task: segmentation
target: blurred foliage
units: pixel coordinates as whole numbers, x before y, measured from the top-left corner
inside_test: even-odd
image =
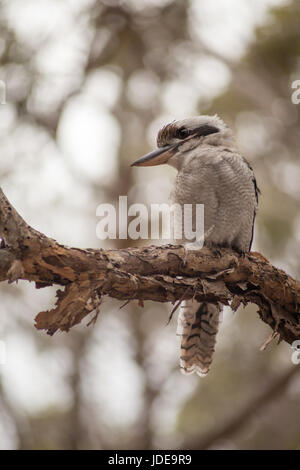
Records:
[[[261,191],[255,236],[255,248],[294,276],[300,276],[299,164],[298,155],[300,140],[298,107],[291,103],[291,82],[299,76],[299,3],[295,0],[271,10],[240,60],[227,59],[201,40],[201,25],[195,26],[194,2],[171,0],[159,2],[125,0],[72,2],[40,2],[42,8],[49,9],[49,25],[30,30],[25,27],[31,13],[21,23],[15,13],[22,3],[14,0],[0,5],[0,79],[7,84],[7,105],[1,108],[0,139],[2,151],[0,170],[5,192],[29,223],[68,244],[124,247],[133,241],[100,242],[95,236],[95,208],[101,201],[117,203],[119,195],[128,195],[128,202],[164,202],[174,174],[170,169],[153,168],[145,173],[130,170],[129,163],[150,149],[160,123],[189,114],[217,113],[234,128],[241,149],[254,168]],[[179,345],[175,333],[175,322],[166,328],[169,306],[146,303],[143,309],[132,303],[120,311],[118,303],[106,300],[95,328],[79,327],[67,335],[48,338],[33,329],[33,314],[52,305],[54,289],[41,292],[22,284],[17,286],[1,286],[2,307],[0,336],[8,343],[8,363],[0,371],[0,447],[24,449],[155,448],[184,448],[230,420],[271,380],[291,366],[291,352],[287,345],[271,343],[265,352],[258,350],[271,332],[257,317],[254,306],[234,314],[226,308],[213,367],[207,379],[180,375],[178,364]],[[259,410],[255,417],[221,442],[214,442],[212,448],[300,448],[299,385],[294,379],[281,395]],[[112,148],[99,155],[104,173],[93,167],[88,142],[78,163],[66,145],[66,121],[76,115],[76,105],[83,117],[87,106],[93,106],[115,124]],[[81,145],[75,129],[72,134],[73,151]],[[220,70],[221,85],[210,88],[217,79],[215,70]],[[99,142],[107,138],[99,122]],[[203,81],[203,74],[207,69],[211,72],[208,82]],[[55,8],[65,8],[57,20]],[[84,166],[93,168],[88,174]]]

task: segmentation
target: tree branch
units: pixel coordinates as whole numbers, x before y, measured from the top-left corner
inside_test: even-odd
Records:
[[[39,313],[36,318],[36,327],[52,334],[58,330],[67,331],[94,310],[98,314],[102,296],[106,295],[121,300],[148,300],[174,303],[179,300],[194,298],[199,301],[220,302],[236,310],[240,304],[255,303],[259,308],[258,312],[262,320],[278,333],[279,338],[291,343],[300,337],[300,283],[272,265],[260,253],[252,252],[243,256],[228,248],[213,250],[206,248],[196,251],[188,251],[187,256],[183,247],[170,245],[136,248],[103,250],[70,248],[60,244],[29,226],[11,205],[0,188],[0,235],[2,239],[0,253],[0,280],[12,282],[21,279],[35,282],[37,288],[58,284],[64,286],[64,290],[58,290],[55,309]]]

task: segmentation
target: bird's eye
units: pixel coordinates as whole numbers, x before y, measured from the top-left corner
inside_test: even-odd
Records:
[[[179,129],[178,130],[176,134],[176,137],[180,139],[183,139],[189,136],[190,133],[188,129],[184,127],[183,127]]]

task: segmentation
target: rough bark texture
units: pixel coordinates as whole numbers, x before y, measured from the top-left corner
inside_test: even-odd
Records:
[[[2,239],[0,247],[0,280],[12,282],[21,279],[35,282],[37,288],[58,284],[64,286],[64,290],[58,290],[56,305],[52,310],[39,313],[36,318],[36,328],[45,329],[51,335],[58,330],[67,331],[94,310],[98,314],[102,296],[106,295],[121,300],[150,300],[160,302],[175,302],[194,297],[200,301],[220,302],[236,310],[240,304],[255,303],[258,307],[258,312],[262,320],[269,325],[278,336],[289,343],[300,338],[300,283],[289,276],[283,271],[274,267],[261,254],[254,252],[242,256],[230,249],[224,248],[214,251],[206,248],[186,253],[183,247],[168,245],[159,247],[155,246],[117,250],[103,250],[70,248],[60,244],[28,226],[9,202],[0,188],[0,235]]]

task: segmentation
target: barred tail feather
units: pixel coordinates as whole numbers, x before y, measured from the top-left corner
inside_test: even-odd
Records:
[[[181,371],[185,374],[190,374],[195,372],[201,376],[205,376],[208,372],[212,361],[220,319],[221,308],[219,304],[199,303],[194,300],[188,300],[183,302],[179,312],[177,334],[181,336],[181,344],[180,363]]]

